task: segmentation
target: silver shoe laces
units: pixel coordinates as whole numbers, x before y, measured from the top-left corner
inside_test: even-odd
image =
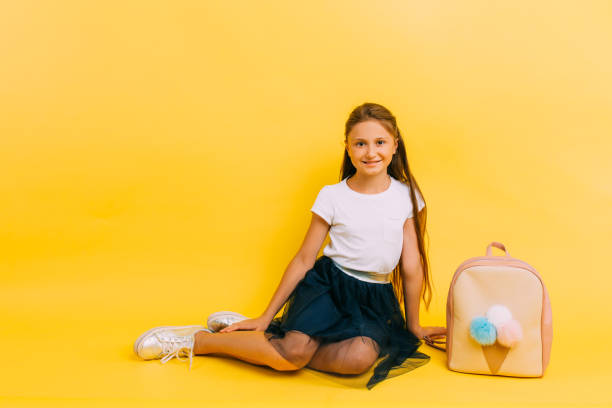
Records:
[[[159,340],[162,346],[162,355],[165,355],[161,359],[162,364],[167,362],[174,358],[176,358],[181,361],[186,361],[180,358],[181,353],[187,354],[189,358],[189,370],[191,370],[193,357],[194,336],[174,336],[172,337],[160,337]]]

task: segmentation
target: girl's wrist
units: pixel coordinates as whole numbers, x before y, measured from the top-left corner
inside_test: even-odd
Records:
[[[275,316],[269,316],[269,314],[264,313],[258,318],[267,321],[268,323],[272,321],[274,317]]]

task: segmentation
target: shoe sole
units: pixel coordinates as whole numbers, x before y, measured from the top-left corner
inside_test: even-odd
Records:
[[[207,331],[210,330],[200,325],[190,325],[188,326],[161,326],[153,328],[149,330],[144,333],[135,341],[133,349],[136,355],[138,355],[138,347],[144,338],[153,333],[165,329],[172,329],[172,328],[176,329],[199,328],[203,329],[203,330]]]

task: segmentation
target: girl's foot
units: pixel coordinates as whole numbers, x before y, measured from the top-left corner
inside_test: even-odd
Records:
[[[189,326],[162,326],[151,329],[142,334],[134,343],[134,351],[137,356],[145,360],[157,359],[161,359],[161,363],[165,363],[175,357],[181,361],[180,354],[187,355],[190,359],[189,369],[191,369],[195,336],[196,332],[203,331],[210,333],[213,332],[200,325],[191,325]]]
[[[214,331],[212,332],[217,332],[230,325],[240,321],[247,320],[248,318],[238,313],[229,311],[222,311],[211,314],[207,320],[207,325],[208,329]]]

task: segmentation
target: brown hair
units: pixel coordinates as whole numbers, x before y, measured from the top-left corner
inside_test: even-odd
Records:
[[[398,142],[398,147],[387,169],[389,175],[409,186],[419,252],[423,273],[423,283],[422,296],[428,311],[432,295],[431,280],[429,273],[429,262],[425,248],[424,237],[426,233],[426,226],[427,206],[425,205],[419,213],[418,209],[415,188],[421,193],[417,183],[409,168],[405,146],[394,116],[387,108],[375,103],[365,103],[353,109],[345,125],[345,141],[348,142],[348,136],[353,127],[358,123],[370,120],[377,120]],[[402,309],[404,309],[403,298],[403,283],[401,273],[401,262],[393,269],[392,282],[396,296]],[[346,149],[345,148],[340,175],[340,181],[355,174],[357,170],[353,165]]]

